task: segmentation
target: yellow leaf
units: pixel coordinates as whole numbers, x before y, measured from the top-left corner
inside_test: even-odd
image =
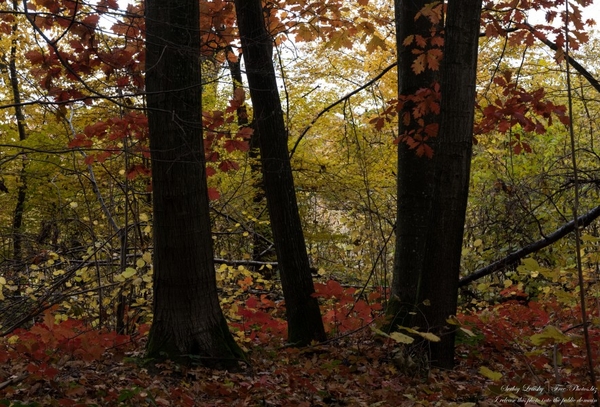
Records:
[[[412,343],[414,340],[413,338],[407,335],[403,334],[399,332],[392,332],[389,336],[390,338],[399,343],[403,343],[408,344]]]
[[[460,325],[460,321],[455,317],[457,316],[451,315],[446,320],[447,323],[451,325],[455,325],[459,326]]]
[[[149,252],[145,252],[142,256],[142,259],[148,264],[152,262],[152,256]]]
[[[471,330],[461,327],[460,330],[469,336],[472,337],[476,336]]]
[[[4,277],[0,277],[0,285],[6,285],[6,279]]]
[[[136,267],[140,268],[145,266],[146,264],[146,262],[142,259],[137,259],[136,263]]]
[[[502,378],[502,374],[498,372],[493,371],[488,368],[484,366],[483,366],[479,368],[479,373],[485,377],[490,379],[494,381],[498,381]]]
[[[434,334],[430,332],[418,332],[416,333],[425,339],[432,342],[437,342],[441,341],[441,338]]]
[[[560,343],[566,343],[571,341],[573,339],[571,337],[565,334],[557,328],[551,325],[547,325],[544,329],[540,334],[533,334],[530,338],[533,344],[538,346],[540,345]]]
[[[121,273],[122,277],[126,279],[130,278],[136,274],[137,272],[134,268],[128,267]]]

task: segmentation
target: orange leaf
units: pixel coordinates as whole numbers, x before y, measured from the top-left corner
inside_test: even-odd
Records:
[[[426,55],[424,54],[420,54],[414,61],[412,65],[413,72],[416,74],[420,74],[420,73],[424,72],[425,68],[426,60]]]

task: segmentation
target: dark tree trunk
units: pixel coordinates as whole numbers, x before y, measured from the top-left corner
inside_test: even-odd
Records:
[[[446,318],[456,313],[460,262],[470,174],[478,42],[480,22],[481,0],[449,0],[444,31],[444,55],[439,75],[441,91],[441,114],[437,117],[428,117],[429,123],[439,122],[439,135],[429,143],[433,149],[433,159],[420,158],[405,145],[399,144],[397,237],[392,291],[393,296],[388,313],[394,317],[391,329],[399,325],[414,327],[437,334],[443,340],[429,344],[429,359],[433,365],[451,369],[454,362],[454,332],[447,327]],[[415,57],[410,47],[402,44],[409,35],[429,36],[432,24],[423,18],[415,20],[414,16],[429,0],[414,1],[396,0],[396,18],[399,61],[399,95],[413,95],[417,89],[429,87],[436,78],[433,73],[414,74],[411,65]],[[409,103],[400,114],[400,135],[417,129],[405,126],[401,114],[412,111]]]
[[[270,227],[265,221],[268,217],[266,205],[264,186],[260,162],[260,150],[258,144],[258,136],[256,132],[252,134],[249,144],[250,149],[249,153],[251,173],[252,185],[254,189],[254,194],[252,199],[253,205],[252,209],[255,220],[252,225],[253,231],[252,260],[258,262],[271,260],[268,255],[273,256],[274,249],[273,244],[269,241],[272,240]],[[228,61],[229,67],[233,81],[233,89],[242,88],[243,79],[241,69],[241,60],[233,61]],[[247,107],[245,104],[237,108],[238,126],[250,126],[247,111]],[[250,266],[253,270],[261,273],[265,279],[270,279],[272,276],[271,269],[254,265]]]
[[[188,363],[190,354],[196,362],[211,366],[233,366],[243,355],[229,331],[218,301],[213,256],[202,132],[201,100],[199,5],[198,0],[147,0],[146,8],[146,84],[153,180],[154,288],[153,321],[147,348],[148,357],[161,359],[166,358]]]
[[[13,258],[18,268],[22,268],[23,252],[23,217],[25,209],[26,193],[27,189],[26,166],[26,160],[23,158],[21,169],[19,173],[19,182],[17,190],[17,201],[13,213],[12,233],[13,235]],[[9,71],[17,124],[18,135],[21,142],[27,139],[27,135],[25,129],[25,118],[21,101],[20,91],[16,61],[17,47],[16,40],[12,40],[9,64]],[[15,23],[12,27],[12,32],[15,38],[19,26]],[[17,0],[13,0],[13,9],[16,13],[18,9],[18,4]]]
[[[448,316],[456,315],[460,265],[465,218],[468,196],[471,163],[479,30],[482,0],[449,0],[445,33],[444,58],[442,62],[441,90],[442,94],[440,130],[436,151],[435,187],[429,223],[424,271],[426,275],[422,283],[423,298],[430,300],[430,306],[422,307],[421,311],[429,329],[443,339],[439,342],[431,344],[431,361],[433,365],[451,369],[454,365],[454,331],[446,322]]]
[[[287,136],[272,58],[272,40],[265,26],[261,0],[236,0],[235,5],[254,114],[254,128],[260,149],[264,186],[286,305],[289,342],[298,345],[305,345],[314,340],[321,341],[326,339],[317,300],[312,295],[314,288],[298,210],[287,144]]]
[[[423,299],[420,295],[420,282],[422,278],[423,263],[426,253],[424,251],[433,190],[433,180],[434,160],[425,156],[419,157],[405,142],[399,141],[398,148],[397,193],[398,199],[396,227],[396,240],[392,287],[392,299],[387,313],[391,317],[389,326],[392,330],[399,326],[412,326],[411,315]],[[410,35],[421,35],[426,38],[430,36],[431,30],[435,28],[429,20],[422,17],[415,20],[417,13],[431,0],[395,0],[395,18],[397,34],[398,64],[398,94],[407,97],[417,94],[418,89],[431,88],[437,79],[437,72],[428,69],[418,75],[413,71],[412,64],[415,58],[416,41],[407,46],[403,45],[404,40]],[[407,102],[399,113],[399,118],[407,114],[411,116],[410,123],[406,124],[403,120],[399,120],[399,136],[420,132],[421,128],[412,117],[414,104]],[[436,115],[430,114],[423,118],[426,124],[436,123],[440,118]]]

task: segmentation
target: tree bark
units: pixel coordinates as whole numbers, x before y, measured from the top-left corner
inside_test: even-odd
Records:
[[[449,316],[456,315],[460,265],[465,217],[468,197],[471,163],[479,30],[482,0],[448,0],[445,34],[444,55],[441,68],[441,90],[442,94],[440,128],[436,148],[435,186],[425,248],[424,275],[421,288],[423,298],[429,300],[430,306],[422,306],[417,318],[422,318],[423,326],[441,337],[441,341],[431,343],[431,364],[448,369],[454,367],[454,330],[449,327],[446,321]]]
[[[268,237],[271,241],[271,231],[268,225],[263,222],[268,216],[267,212],[265,194],[262,174],[260,162],[260,153],[257,132],[252,134],[249,143],[249,154],[252,184],[254,189],[252,199],[253,205],[252,209],[255,220],[252,224],[252,237],[253,241],[252,250],[252,260],[255,262],[263,262],[268,260],[268,255],[273,255],[274,250],[273,245],[263,237]],[[242,88],[243,80],[240,60],[234,61],[228,60],[229,67],[233,83],[233,92],[238,88]],[[247,107],[245,104],[237,108],[237,122],[240,127],[253,125],[249,123],[247,111]],[[270,279],[272,275],[271,269],[251,265],[252,270],[256,272],[260,272],[265,279]]]
[[[27,164],[26,158],[23,155],[21,167],[19,174],[19,181],[17,191],[17,201],[13,213],[12,233],[13,235],[13,259],[18,268],[22,268],[23,252],[23,219],[25,208],[27,185],[27,174],[26,170]],[[21,96],[18,76],[18,72],[16,64],[17,50],[16,40],[13,39],[11,43],[9,66],[9,72],[15,110],[15,115],[17,123],[17,128],[20,142],[26,141],[27,136],[25,125],[25,118],[21,101]],[[18,25],[16,22],[12,27],[12,33],[15,38],[18,30]],[[17,0],[13,0],[13,9],[16,13],[18,9],[18,4]]]
[[[230,333],[219,305],[214,267],[202,133],[199,4],[197,0],[147,0],[146,5],[146,84],[149,128],[153,178],[154,289],[153,320],[147,348],[147,357],[159,359],[168,358],[181,362],[196,362],[210,366],[234,367],[243,355]]]
[[[312,296],[314,289],[307,252],[297,205],[294,184],[288,152],[287,136],[272,58],[272,40],[265,26],[261,0],[235,0],[238,23],[254,114],[254,130],[259,144],[265,191],[286,306],[286,312],[288,323],[288,342],[301,346],[326,339],[317,299]]]
[[[393,330],[398,326],[410,326],[413,313],[422,299],[420,293],[420,282],[423,277],[423,262],[426,256],[425,245],[433,191],[433,173],[436,154],[432,159],[425,156],[420,157],[404,142],[400,141],[398,145],[396,235],[394,264],[392,286],[392,298],[387,311],[390,318],[389,328]],[[432,23],[425,18],[414,19],[417,14],[431,0],[395,0],[395,18],[397,34],[398,64],[398,93],[401,99],[415,95],[421,89],[431,88],[438,78],[438,73],[430,69],[418,74],[413,71],[412,64],[415,58],[414,50],[419,49],[414,41],[409,45],[403,45],[404,40],[410,35],[420,35],[426,38],[431,35]],[[408,114],[411,119],[409,123],[399,119],[398,136],[420,132],[421,128],[411,115],[415,104],[405,103],[398,114],[401,118]],[[424,117],[425,124],[433,124],[439,121],[439,116],[431,114]],[[431,144],[435,152],[435,144],[433,139]]]

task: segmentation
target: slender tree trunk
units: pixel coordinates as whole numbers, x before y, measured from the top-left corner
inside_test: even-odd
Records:
[[[12,234],[13,232],[13,259],[17,265],[23,261],[23,218],[25,206],[27,186],[26,169],[26,159],[23,158],[20,172],[19,173],[19,181],[17,191],[17,201],[13,213]],[[9,72],[13,97],[15,108],[15,114],[19,139],[22,143],[27,137],[25,126],[25,117],[21,103],[21,99],[17,68],[16,65],[17,48],[15,39],[11,41],[11,48],[9,64]],[[12,33],[15,37],[19,26],[15,23],[12,27]],[[18,9],[18,4],[17,0],[13,0],[13,9],[16,13]]]
[[[426,256],[425,245],[433,191],[433,176],[435,153],[433,159],[425,156],[418,157],[414,149],[410,149],[406,142],[400,141],[398,145],[397,198],[396,243],[392,287],[392,299],[387,313],[391,317],[389,326],[393,331],[398,325],[410,327],[413,313],[423,299],[420,295],[420,285],[423,275],[423,263]],[[401,98],[408,98],[416,94],[421,89],[430,89],[438,78],[438,72],[428,69],[418,74],[413,71],[412,64],[416,57],[412,50],[419,49],[414,41],[407,45],[402,44],[409,36],[420,35],[427,39],[431,34],[431,30],[435,28],[429,20],[423,17],[415,20],[417,13],[431,0],[396,0],[395,6],[398,58],[398,92]],[[399,113],[400,118],[408,115],[410,122],[399,119],[399,136],[420,133],[422,129],[413,116],[414,103],[406,102]],[[432,124],[439,121],[439,116],[432,114],[423,117],[425,124]],[[428,143],[435,149],[434,139]]]
[[[435,186],[425,254],[425,277],[422,283],[423,298],[428,299],[431,305],[420,308],[429,330],[442,337],[441,342],[431,343],[431,363],[439,367],[450,368],[454,367],[454,330],[446,322],[448,316],[456,315],[460,265],[465,218],[468,196],[471,163],[479,30],[482,0],[449,0],[445,33],[444,58],[442,62],[441,90],[442,94],[440,132],[436,149]]]
[[[218,302],[213,256],[202,132],[199,9],[198,0],[146,0],[146,86],[153,178],[154,289],[153,320],[147,348],[148,358],[166,358],[188,363],[190,355],[197,362],[211,366],[233,366],[243,354],[231,336]]]
[[[314,340],[321,341],[326,338],[317,300],[312,296],[314,289],[306,247],[299,216],[287,143],[287,136],[272,58],[272,40],[265,26],[261,0],[235,0],[238,24],[254,113],[254,128],[260,148],[264,185],[286,305],[289,342],[299,345],[305,345]]]
[[[269,226],[263,222],[268,217],[266,205],[265,194],[260,161],[260,153],[257,133],[252,134],[249,144],[250,149],[249,154],[251,173],[251,178],[253,183],[254,193],[252,200],[253,204],[253,211],[255,220],[252,225],[253,231],[252,260],[258,262],[269,260],[266,255],[273,254],[274,249],[273,246],[269,241],[271,232]],[[233,90],[243,87],[243,80],[240,59],[234,62],[229,60],[228,62],[233,82]],[[247,107],[245,104],[237,108],[237,122],[240,127],[247,126],[251,126],[248,119]],[[260,271],[264,278],[272,278],[271,269],[265,268],[261,270],[261,266],[249,266],[255,271]]]

